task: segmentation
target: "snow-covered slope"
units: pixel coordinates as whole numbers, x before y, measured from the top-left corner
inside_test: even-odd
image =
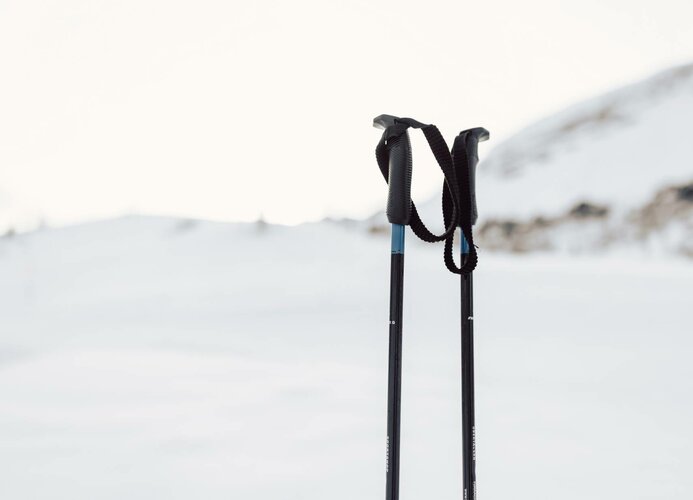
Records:
[[[486,248],[519,251],[547,250],[598,251],[613,247],[628,247],[693,255],[693,197],[687,194],[693,190],[693,64],[671,69],[646,80],[579,104],[528,127],[484,154],[484,149],[492,145],[482,145],[477,187],[480,214],[479,243]],[[436,199],[424,205],[422,211],[428,220],[438,220],[440,202]],[[670,217],[651,217],[653,211],[669,213]],[[658,202],[667,202],[670,207],[661,211]],[[656,225],[644,223],[655,219]]]
[[[130,217],[0,239],[0,498],[16,500],[285,499],[378,500],[384,495],[384,468],[389,242],[328,222],[289,228],[264,225],[239,225],[159,218]],[[693,489],[692,382],[690,319],[690,286],[693,268],[687,260],[667,259],[643,264],[640,259],[483,256],[476,274],[477,426],[479,493],[487,498],[612,500],[618,498],[688,500]],[[458,281],[443,269],[438,247],[409,245],[407,252],[403,400],[402,499],[461,497],[458,307]]]
[[[693,181],[693,143],[690,132],[693,128],[693,64],[671,69],[646,80],[576,105],[545,120],[530,126],[495,148],[485,161],[479,175],[483,178],[503,178],[504,182],[485,189],[486,184],[480,181],[478,189],[484,200],[484,209],[488,217],[521,217],[562,215],[578,203],[585,201],[621,209],[640,207],[649,201],[657,191],[672,185]]]

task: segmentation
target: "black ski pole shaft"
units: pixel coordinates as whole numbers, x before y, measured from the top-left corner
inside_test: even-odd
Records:
[[[473,278],[471,273],[461,275],[461,365],[462,393],[463,467],[463,500],[476,500],[476,459],[474,389],[474,354],[473,331]],[[463,234],[461,237],[461,262],[465,261],[469,253],[469,247]]]
[[[402,351],[403,284],[405,226],[400,224],[392,224],[390,296],[389,334],[388,394],[387,419],[386,483],[386,500],[399,500],[400,441],[401,401]]]

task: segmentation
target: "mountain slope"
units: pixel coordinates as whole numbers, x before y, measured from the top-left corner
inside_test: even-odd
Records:
[[[488,155],[484,155],[485,143],[481,148],[477,187],[480,218],[478,243],[484,248],[517,251],[557,250],[591,252],[617,247],[693,255],[693,199],[688,194],[693,188],[693,141],[690,136],[693,129],[693,64],[668,70],[643,81],[576,105],[528,127],[492,149]],[[439,220],[440,201],[435,199],[420,208],[426,220]],[[660,202],[669,204],[669,208],[659,207]]]
[[[618,210],[643,206],[660,189],[676,184],[693,181],[693,142],[689,136],[693,126],[693,64],[669,70],[643,81],[579,104],[531,126],[494,148],[480,169],[479,196],[484,198],[484,208],[488,217],[558,216],[582,201],[609,205]],[[483,179],[504,179],[500,185],[491,184],[493,191],[486,190]]]

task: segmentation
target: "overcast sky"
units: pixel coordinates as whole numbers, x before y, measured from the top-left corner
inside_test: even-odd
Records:
[[[483,125],[492,132],[491,146],[528,123],[574,102],[693,58],[693,2],[668,0],[496,1],[337,1],[121,0],[0,0],[0,225],[29,227],[41,218],[54,225],[131,213],[170,214],[226,220],[254,220],[261,214],[272,222],[295,223],[327,216],[363,216],[383,206],[386,193],[372,154],[380,133],[370,127],[373,116],[382,113],[404,115],[437,124],[450,139],[462,128]],[[441,177],[421,138],[415,137],[415,196],[426,198],[438,185]]]

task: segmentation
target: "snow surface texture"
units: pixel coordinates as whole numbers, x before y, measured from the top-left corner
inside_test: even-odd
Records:
[[[653,226],[643,223],[644,209],[657,209],[655,202],[672,189],[693,189],[693,142],[689,136],[693,126],[693,64],[671,69],[646,80],[576,105],[529,127],[497,146],[493,142],[481,144],[477,183],[480,223],[479,243],[489,248],[522,252],[545,250],[572,252],[602,252],[607,248],[638,248],[650,253],[675,253],[693,256],[693,196],[679,198],[679,208]],[[438,198],[419,207],[425,221],[437,221],[440,217],[440,202]],[[579,211],[580,204],[604,210],[602,214]]]
[[[167,499],[382,499],[384,494],[389,244],[331,222],[288,228],[260,225],[237,225],[129,216],[121,219],[0,239],[0,471],[0,498],[16,500]],[[693,490],[693,399],[692,339],[690,324],[692,265],[676,258],[648,262],[630,258],[482,255],[475,280],[478,476],[480,497],[492,499],[689,499]],[[458,282],[441,265],[440,248],[409,244],[406,256],[401,500],[461,498]]]

